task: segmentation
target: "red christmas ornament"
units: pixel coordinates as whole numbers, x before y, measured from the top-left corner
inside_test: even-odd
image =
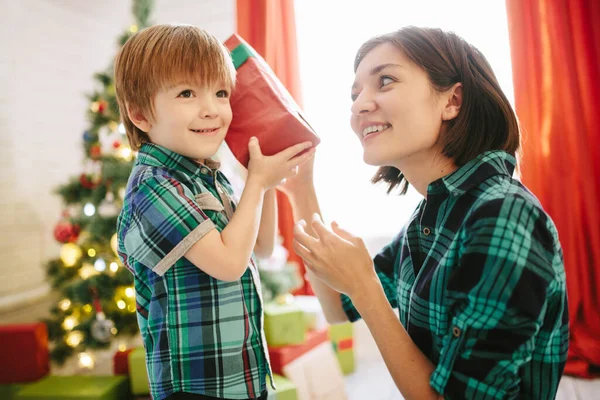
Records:
[[[101,155],[101,148],[99,144],[95,144],[90,147],[90,157],[93,159],[99,159]]]
[[[80,231],[80,227],[71,223],[68,221],[61,221],[55,226],[54,231],[54,238],[60,243],[67,243],[71,242],[72,243],[77,241]]]
[[[98,103],[98,113],[102,114],[105,110],[107,106],[107,102],[103,100],[100,100]]]
[[[120,141],[116,140],[115,140],[112,145],[112,146],[114,149],[118,149],[121,145]]]
[[[90,175],[84,174],[82,173],[80,176],[80,184],[85,188],[89,189],[93,189],[98,186],[99,182],[95,182]]]

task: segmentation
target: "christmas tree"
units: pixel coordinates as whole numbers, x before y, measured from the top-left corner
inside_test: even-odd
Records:
[[[51,308],[50,317],[46,319],[51,343],[51,359],[61,366],[71,355],[79,354],[80,363],[84,366],[94,350],[108,347],[115,336],[132,335],[138,332],[132,274],[123,267],[116,253],[116,219],[121,208],[125,188],[135,155],[131,152],[120,117],[116,100],[112,64],[108,69],[95,75],[99,88],[89,96],[90,104],[88,111],[89,127],[83,134],[84,165],[83,172],[59,188],[57,192],[62,198],[64,209],[61,220],[55,225],[54,236],[61,245],[60,256],[47,263],[47,276],[52,289],[60,293],[60,302]],[[148,25],[154,0],[133,0],[133,14],[136,22],[125,31],[118,40],[120,47],[134,33]]]

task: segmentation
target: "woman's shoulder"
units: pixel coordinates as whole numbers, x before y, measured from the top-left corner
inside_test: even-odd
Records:
[[[489,178],[472,193],[476,198],[466,217],[466,227],[477,225],[484,223],[501,227],[507,230],[525,230],[533,233],[547,244],[555,248],[559,247],[558,234],[555,224],[538,199],[526,186],[516,179],[504,176],[495,176]]]

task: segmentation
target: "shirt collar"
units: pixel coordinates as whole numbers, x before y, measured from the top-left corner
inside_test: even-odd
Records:
[[[463,194],[492,176],[499,175],[503,175],[511,177],[516,166],[516,158],[504,151],[498,150],[492,150],[481,154],[452,173],[431,183],[428,188],[428,194],[437,194],[446,191],[454,196],[458,196]]]
[[[206,159],[204,164],[187,157],[183,156],[157,144],[151,143],[143,143],[138,154],[136,164],[158,167],[165,167],[183,172],[190,175],[210,175],[220,167],[220,163],[211,159]]]

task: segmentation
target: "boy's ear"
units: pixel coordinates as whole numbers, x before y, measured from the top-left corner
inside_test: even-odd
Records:
[[[143,112],[136,108],[127,105],[127,113],[129,118],[136,127],[147,134],[152,126],[151,122],[147,119]]]
[[[461,82],[455,84],[452,88],[447,91],[447,101],[442,114],[442,120],[447,121],[451,120],[457,117],[461,108],[463,99],[463,88]]]

